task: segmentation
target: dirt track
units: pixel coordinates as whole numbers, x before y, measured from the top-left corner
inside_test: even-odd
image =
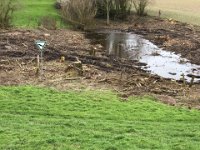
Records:
[[[49,30],[41,29],[43,30],[6,30],[0,32],[0,85],[27,85],[27,84],[53,87],[64,90],[71,89],[112,89],[118,92],[123,98],[132,95],[155,94],[160,100],[172,105],[186,105],[190,107],[200,107],[200,85],[195,85],[191,88],[183,84],[161,78],[157,76],[152,76],[138,68],[139,64],[137,62],[131,61],[121,60],[107,56],[101,45],[91,45],[89,40],[84,38],[84,33],[66,30],[47,31]],[[148,20],[147,21],[155,22],[155,24],[151,23],[151,27],[142,25],[138,19],[139,22],[118,24],[113,23],[110,27],[111,28],[135,32],[143,35],[160,46],[164,46],[168,50],[174,50],[191,60],[193,62],[199,64],[200,53],[198,48],[199,42],[195,39],[199,39],[200,32],[195,30],[195,36],[192,36],[193,29],[189,29],[184,32],[181,32],[184,28],[188,28],[188,25],[182,25],[180,29],[179,24],[170,21]],[[34,40],[40,40],[46,40],[48,44],[45,53],[44,76],[37,76],[36,57],[39,53],[34,44]],[[69,68],[77,59],[81,61],[83,65],[83,73],[81,77],[73,67]],[[171,26],[167,25],[167,23],[177,26],[180,31],[171,31]],[[62,63],[60,59],[63,55],[66,60]],[[96,56],[90,55],[95,48]],[[184,42],[185,46],[182,42],[190,37],[190,39]],[[164,29],[164,25],[170,27]],[[176,44],[170,44],[173,40]],[[194,52],[196,56],[192,56]],[[158,24],[164,24],[162,26]]]

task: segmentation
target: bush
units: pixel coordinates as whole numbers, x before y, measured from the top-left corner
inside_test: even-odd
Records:
[[[76,27],[76,28],[83,29],[88,25],[91,24],[92,21],[95,16],[97,11],[96,6],[95,0],[67,0],[62,6],[62,15],[64,20],[70,23]]]
[[[17,7],[16,7],[17,5],[16,0],[0,0],[0,28],[3,28],[10,27],[13,14],[14,10],[15,11]]]
[[[126,16],[130,14],[130,12],[132,5],[132,1],[130,0],[110,0],[109,9],[110,10],[109,13],[110,17],[114,18],[118,18],[121,19],[126,18]],[[97,17],[101,17],[105,18],[107,15],[107,8],[105,7],[107,7],[106,3],[107,5],[107,0],[97,0],[97,4],[98,8]]]
[[[63,8],[61,6],[61,2],[55,2],[54,5],[55,9],[61,10],[59,9]]]
[[[142,16],[146,15],[147,13],[146,12],[146,8],[148,5],[150,1],[151,0],[132,0],[134,7],[136,11],[137,15]]]
[[[116,5],[115,3],[116,7],[116,11],[117,15],[122,15],[120,16],[125,17],[130,14],[130,9],[131,11],[132,4],[131,0],[115,0],[116,2],[115,1]]]

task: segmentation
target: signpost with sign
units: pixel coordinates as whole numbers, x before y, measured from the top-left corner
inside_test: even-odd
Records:
[[[43,59],[44,49],[46,45],[46,41],[36,40],[35,43],[36,46],[40,52],[40,61],[41,61],[39,66],[40,70],[40,74],[43,75]]]

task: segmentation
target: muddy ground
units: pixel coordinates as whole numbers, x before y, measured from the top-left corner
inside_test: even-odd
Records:
[[[195,84],[191,87],[187,84],[169,80],[153,75],[151,75],[140,69],[141,64],[135,61],[130,61],[122,59],[117,59],[107,55],[104,48],[100,45],[92,45],[90,41],[84,37],[84,32],[68,30],[48,30],[44,29],[32,30],[13,29],[9,30],[0,30],[0,85],[35,85],[51,87],[63,90],[74,89],[72,90],[95,89],[111,89],[118,92],[121,97],[125,98],[131,95],[142,95],[149,94],[154,96],[163,102],[172,105],[200,108],[200,84]],[[181,54],[183,57],[187,58],[193,63],[200,64],[200,27],[181,23],[173,20],[163,20],[155,18],[145,18],[139,19],[134,17],[128,19],[132,21],[129,21],[121,23],[112,22],[110,26],[105,26],[104,21],[97,21],[98,26],[95,28],[100,28],[117,29],[129,32],[133,32],[142,35],[159,46],[160,47],[165,47],[166,50],[171,50]],[[47,40],[47,45],[44,54],[44,62],[42,71],[38,72],[37,55],[40,54],[34,43],[35,40]],[[75,64],[82,64],[82,66]]]

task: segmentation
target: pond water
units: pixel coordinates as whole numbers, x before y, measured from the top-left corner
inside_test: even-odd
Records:
[[[184,74],[184,76],[187,82],[191,82],[191,76],[195,76],[195,82],[200,82],[200,65],[191,64],[188,59],[181,58],[181,55],[178,55],[173,52],[166,51],[162,49],[158,48],[158,47],[148,40],[144,39],[142,36],[131,33],[122,32],[118,31],[108,31],[104,30],[106,31],[90,32],[86,33],[86,38],[89,38],[92,42],[94,44],[101,44],[109,55],[113,55],[116,57],[128,59],[132,60],[136,60],[139,62],[147,64],[146,66],[141,66],[142,69],[148,71],[152,74],[156,74],[162,77],[176,80],[180,80]]]

